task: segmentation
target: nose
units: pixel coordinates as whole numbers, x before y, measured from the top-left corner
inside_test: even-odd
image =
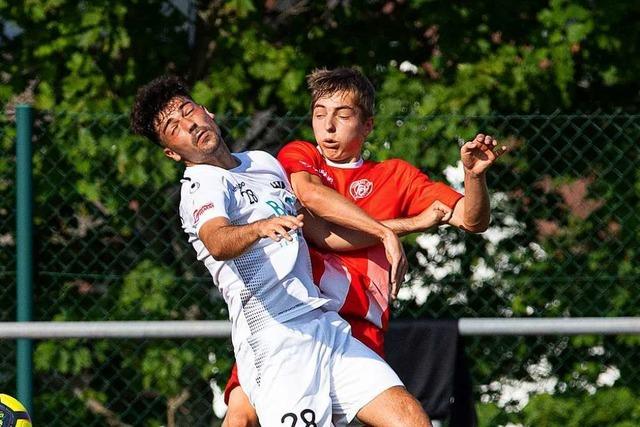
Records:
[[[196,122],[188,118],[181,118],[180,121],[180,125],[183,131],[185,131],[188,133],[192,133],[197,127],[198,126]]]
[[[325,119],[325,130],[330,133],[331,133],[335,132],[336,128],[335,127],[335,120],[333,116],[328,114]]]

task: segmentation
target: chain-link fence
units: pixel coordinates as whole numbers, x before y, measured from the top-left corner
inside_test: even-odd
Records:
[[[425,169],[434,178],[461,186],[462,172],[458,162],[459,139],[470,139],[476,130],[496,135],[513,150],[491,169],[488,180],[492,196],[492,226],[482,235],[470,235],[449,227],[405,239],[411,264],[410,279],[401,292],[394,315],[400,318],[634,316],[640,313],[638,222],[640,179],[638,171],[640,116],[625,114],[554,114],[548,115],[501,115],[481,117],[435,116],[378,117],[365,154],[377,159],[400,156]],[[177,211],[180,166],[165,158],[156,146],[131,136],[125,115],[48,112],[37,112],[34,124],[35,320],[110,320],[227,319],[227,310],[205,269],[199,265],[179,226]],[[85,340],[39,341],[35,348],[35,416],[41,425],[184,425],[194,426],[217,425],[212,408],[213,389],[224,384],[231,362],[231,346],[226,340]],[[539,423],[541,414],[557,410],[556,418],[579,419],[579,404],[570,399],[604,399],[601,405],[609,418],[599,418],[601,425],[621,423],[640,413],[640,403],[632,397],[640,390],[640,378],[634,367],[640,337],[581,336],[577,337],[487,337],[466,339],[482,424]],[[220,119],[227,140],[234,150],[262,149],[275,153],[283,142],[297,138],[312,139],[307,118],[264,116]],[[1,322],[15,319],[15,160],[8,154],[0,162],[0,278]],[[0,371],[0,390],[15,390],[15,342],[4,340]],[[15,128],[11,117],[1,119],[0,136],[5,153],[14,153]],[[630,392],[629,406],[606,404],[608,398],[624,396]],[[540,396],[526,404],[528,395],[553,394],[553,405]]]

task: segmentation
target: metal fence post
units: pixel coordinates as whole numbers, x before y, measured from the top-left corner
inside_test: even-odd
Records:
[[[32,107],[28,105],[17,105],[16,110],[17,142],[16,147],[16,252],[17,272],[17,322],[23,322],[32,321],[33,267],[33,204],[32,181]],[[32,370],[33,362],[32,358],[33,344],[30,339],[17,339],[17,397],[33,416],[33,407],[32,403],[33,391],[33,374]]]

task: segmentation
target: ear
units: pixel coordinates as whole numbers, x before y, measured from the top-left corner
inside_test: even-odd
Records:
[[[172,150],[168,148],[165,147],[163,150],[164,154],[169,158],[177,162],[179,162],[182,160],[180,155]]]
[[[213,119],[215,119],[215,114],[212,113],[208,111],[208,109],[206,107],[202,106],[202,107],[209,116]]]
[[[365,136],[365,138],[370,134],[373,129],[374,124],[374,120],[373,117],[368,117],[363,124]]]

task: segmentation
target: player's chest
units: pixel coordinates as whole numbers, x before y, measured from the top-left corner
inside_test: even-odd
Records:
[[[349,200],[364,210],[377,219],[385,219],[397,216],[398,212],[398,202],[401,198],[402,190],[391,175],[374,170],[370,170],[359,173],[350,173],[336,174],[334,180],[335,184],[333,188]]]
[[[255,219],[266,218],[272,216],[291,215],[295,214],[296,197],[289,191],[286,184],[281,177],[275,174],[264,173],[262,174],[238,175],[231,177],[228,184],[230,198],[229,203],[232,216],[244,217],[249,216]]]
[[[389,190],[387,180],[383,177],[372,173],[348,171],[334,174],[334,183],[333,188],[347,198],[358,205],[364,204],[376,199],[383,193]]]

